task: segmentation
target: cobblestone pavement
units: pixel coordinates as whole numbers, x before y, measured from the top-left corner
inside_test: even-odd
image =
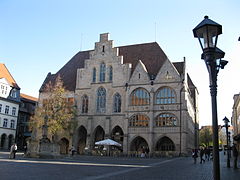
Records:
[[[44,180],[63,180],[67,179],[82,180],[95,180],[100,179],[123,180],[190,180],[212,180],[212,161],[208,161],[202,164],[198,163],[194,165],[192,158],[188,157],[173,158],[169,159],[165,158],[122,158],[108,157],[84,156],[66,157],[52,160],[40,159],[24,158],[21,153],[17,153],[17,158],[13,160],[8,159],[8,152],[0,152],[0,179],[3,180]],[[236,180],[240,179],[240,169],[226,168],[226,157],[221,153],[220,157],[221,177],[222,180]]]

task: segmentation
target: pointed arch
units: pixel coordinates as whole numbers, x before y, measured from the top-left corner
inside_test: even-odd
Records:
[[[160,87],[162,88],[158,89],[155,95],[155,104],[172,104],[176,103],[176,92],[174,91],[175,90],[169,87]]]
[[[165,136],[161,138],[157,141],[155,149],[157,151],[175,151],[175,145],[171,139],[166,136]]]
[[[149,147],[147,141],[142,137],[140,136],[135,137],[131,142],[130,145],[130,150],[132,155],[140,155],[142,153],[148,153],[149,151]]]
[[[98,87],[97,94],[97,100],[96,104],[97,102],[97,107],[96,109],[98,113],[105,113],[106,111],[106,92],[105,88],[101,87],[99,89]]]
[[[85,127],[84,126],[80,126],[78,129],[78,140],[77,151],[79,154],[83,154],[84,152],[84,148],[86,147],[87,131]]]
[[[105,132],[103,128],[101,126],[97,126],[94,131],[94,140],[93,144],[94,142],[93,147],[95,144],[95,142],[103,140],[105,136]]]
[[[64,137],[65,138],[61,138],[59,142],[60,148],[60,154],[64,154],[62,155],[68,154],[69,144],[69,140],[68,139]]]
[[[111,139],[112,139],[117,142],[123,145],[124,134],[122,128],[121,127],[117,125],[117,126],[114,127],[111,132]]]
[[[142,88],[138,88],[136,89],[131,93],[130,98],[130,102],[131,100],[130,104],[136,106],[149,105],[150,103],[150,95],[148,91],[146,89]]]

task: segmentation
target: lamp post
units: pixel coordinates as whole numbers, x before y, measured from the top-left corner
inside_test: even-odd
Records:
[[[210,90],[212,106],[212,119],[213,141],[213,174],[214,180],[220,180],[220,176],[219,155],[218,127],[217,110],[217,98],[216,100],[217,92],[217,75],[219,71],[220,67],[222,70],[224,67],[228,62],[220,59],[224,57],[225,53],[218,48],[216,47],[218,38],[218,35],[222,34],[222,26],[215,22],[209,19],[208,16],[205,16],[203,21],[198,24],[193,30],[194,37],[199,39],[200,44],[203,51],[201,57],[205,62],[208,72],[209,72]]]
[[[229,136],[228,127],[229,127],[228,123],[230,122],[228,118],[226,116],[223,120],[225,124],[224,128],[225,127],[226,128],[226,132],[227,146],[227,167],[230,168],[230,163],[229,148]]]

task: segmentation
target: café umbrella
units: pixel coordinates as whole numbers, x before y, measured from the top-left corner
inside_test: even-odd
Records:
[[[112,146],[110,145],[119,146],[123,146],[121,144],[113,140],[109,139],[104,139],[106,140],[102,140],[94,143],[96,144],[94,145],[103,145]]]

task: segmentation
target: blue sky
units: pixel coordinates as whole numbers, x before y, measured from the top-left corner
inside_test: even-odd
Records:
[[[237,40],[240,35],[240,2],[237,0],[214,0],[210,1],[206,0],[181,0],[183,1],[173,0],[164,1],[158,0],[123,0],[119,1],[109,0],[91,0],[87,1],[79,0],[0,0],[0,62],[5,64],[21,88],[21,92],[37,97],[39,89],[48,72],[56,73],[73,56],[80,50],[88,50],[94,48],[94,43],[99,40],[99,33],[109,32],[115,46],[119,46],[157,41],[168,57],[172,61],[181,61],[185,55],[187,62],[187,68],[192,79],[199,91],[199,99],[200,125],[211,124],[211,107],[208,74],[204,62],[200,59],[201,49],[197,39],[193,38],[192,30],[203,18],[206,15],[223,26],[223,34],[219,36],[218,47],[226,53],[225,58],[229,63],[224,70],[220,70],[218,78],[218,111],[219,123],[226,115],[230,120],[232,111],[233,99],[233,95],[240,92],[240,86],[238,82],[240,62],[240,44]]]

